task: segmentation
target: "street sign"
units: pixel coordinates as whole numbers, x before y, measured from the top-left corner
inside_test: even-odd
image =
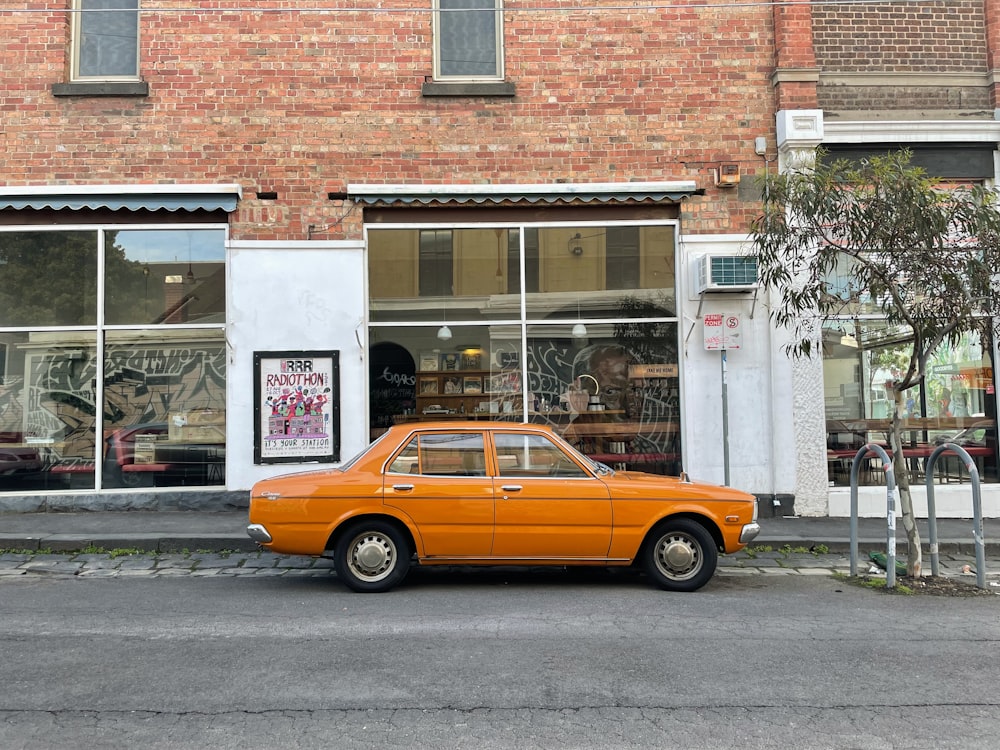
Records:
[[[741,317],[734,314],[722,314],[714,313],[703,315],[703,324],[704,346],[707,351],[716,351],[739,350],[741,346]]]

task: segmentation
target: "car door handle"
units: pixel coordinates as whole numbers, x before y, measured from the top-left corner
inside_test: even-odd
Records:
[[[522,490],[522,485],[502,485],[501,488],[503,491],[516,492]]]
[[[395,491],[411,491],[415,488],[413,484],[394,484],[392,486]]]

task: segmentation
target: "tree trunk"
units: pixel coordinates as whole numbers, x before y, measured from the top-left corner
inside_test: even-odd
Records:
[[[894,406],[889,437],[893,459],[894,475],[899,494],[900,506],[903,527],[906,532],[908,551],[907,575],[919,578],[922,574],[922,556],[919,530],[916,523],[910,489],[910,471],[903,453],[903,392],[893,388]]]

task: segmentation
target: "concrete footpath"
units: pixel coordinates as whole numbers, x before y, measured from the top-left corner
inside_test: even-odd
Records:
[[[137,549],[147,551],[170,552],[183,550],[232,551],[254,551],[259,548],[246,535],[247,511],[228,512],[170,511],[0,513],[0,549],[71,551],[88,547]],[[751,547],[823,548],[830,553],[849,552],[851,519],[819,517],[778,517],[759,519],[762,531]],[[971,519],[939,519],[937,523],[939,548],[942,553],[974,554],[973,523]],[[887,525],[885,518],[863,518],[858,521],[859,547],[885,550]],[[988,555],[1000,557],[1000,519],[984,519],[984,539]],[[897,518],[897,549],[905,553],[905,532]],[[928,540],[927,521],[922,519],[918,524],[924,545]]]
[[[247,514],[245,510],[229,512],[172,511],[0,513],[0,578],[37,573],[83,576],[331,575],[330,560],[273,554],[262,550],[246,536]],[[725,576],[760,575],[825,575],[850,572],[850,519],[842,518],[781,517],[759,520],[763,531],[745,551],[720,557],[718,574]],[[975,582],[975,546],[971,519],[942,519],[938,521],[940,572],[945,577],[969,577],[969,583]],[[886,550],[886,520],[867,518],[858,520],[858,573],[875,573],[868,554]],[[1000,519],[984,520],[985,572],[990,587],[1000,592]],[[927,521],[920,521],[926,575],[931,575]],[[901,562],[906,557],[905,535],[897,521],[897,553]]]

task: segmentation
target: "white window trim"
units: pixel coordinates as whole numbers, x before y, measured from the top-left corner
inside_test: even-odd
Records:
[[[82,5],[85,0],[72,0],[70,81],[74,83],[95,82],[133,82],[141,80],[140,71],[140,39],[141,33],[140,24],[141,0],[136,1],[136,72],[132,75],[104,75],[86,76],[80,74],[80,63],[83,10]]]
[[[504,62],[505,58],[503,22],[503,0],[493,0],[495,9],[496,22],[495,27],[496,68],[497,72],[495,76],[478,76],[442,75],[440,68],[440,21],[442,13],[440,6],[441,0],[433,0],[433,80],[439,82],[493,82],[505,80]]]

